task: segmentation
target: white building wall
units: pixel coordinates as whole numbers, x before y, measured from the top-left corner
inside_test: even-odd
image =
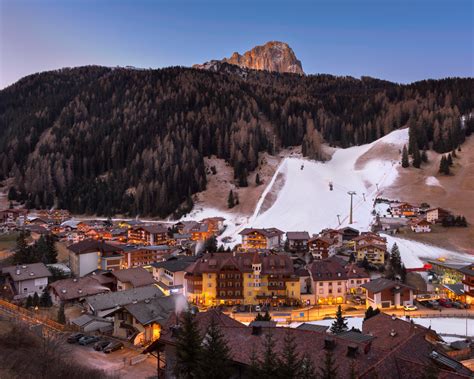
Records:
[[[81,254],[77,257],[79,257],[79,276],[81,277],[86,275],[90,273],[98,268],[98,263],[99,257],[98,252],[90,252],[92,253]]]

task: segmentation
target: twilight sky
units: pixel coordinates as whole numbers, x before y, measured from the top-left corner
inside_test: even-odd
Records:
[[[325,73],[356,76],[366,75],[404,83],[422,79],[452,76],[474,76],[474,16],[472,0],[306,0],[217,0],[213,1],[193,0],[0,0],[0,89],[29,74],[63,67],[94,64],[110,66],[163,67],[174,65],[186,66],[231,55],[235,51],[243,52],[258,44],[271,40],[288,42],[302,62],[305,73]]]

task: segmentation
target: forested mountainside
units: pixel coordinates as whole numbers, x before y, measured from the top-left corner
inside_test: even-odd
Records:
[[[28,76],[0,92],[0,174],[2,178],[13,177],[13,196],[27,202],[28,207],[49,207],[54,204],[76,213],[121,214],[155,216],[168,216],[181,206],[185,210],[191,203],[191,195],[206,188],[206,176],[203,157],[213,154],[228,161],[233,166],[237,185],[247,186],[247,174],[258,166],[258,152],[265,151],[274,152],[280,147],[302,145],[304,154],[315,159],[320,158],[320,144],[323,139],[331,144],[344,147],[370,142],[408,123],[411,129],[410,150],[432,148],[439,152],[447,152],[459,145],[474,128],[471,120],[462,127],[459,116],[471,113],[474,107],[474,79],[459,79],[431,80],[404,85],[368,78],[358,79],[325,75],[304,76],[248,70],[242,71],[223,63],[214,71],[175,67],[157,70],[138,70],[97,67],[85,67],[48,72]]]

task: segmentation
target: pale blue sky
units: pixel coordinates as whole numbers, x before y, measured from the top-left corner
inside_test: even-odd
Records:
[[[229,56],[235,51],[243,52],[256,45],[271,40],[281,40],[289,43],[302,63],[306,73],[324,73],[356,76],[366,75],[399,82],[451,76],[473,76],[474,33],[473,28],[473,0],[335,0],[327,1],[231,0],[209,1],[95,0],[0,0],[0,89],[31,73],[64,67],[94,64],[110,66],[164,67],[174,65],[190,66],[195,63]]]

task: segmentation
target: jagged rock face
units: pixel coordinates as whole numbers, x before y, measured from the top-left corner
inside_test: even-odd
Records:
[[[261,46],[257,46],[241,55],[236,52],[229,58],[225,58],[221,61],[223,62],[251,69],[273,71],[283,73],[291,73],[304,74],[301,63],[296,57],[292,49],[287,43],[275,41],[271,41]],[[206,64],[201,65],[195,65],[192,67],[207,69]]]

